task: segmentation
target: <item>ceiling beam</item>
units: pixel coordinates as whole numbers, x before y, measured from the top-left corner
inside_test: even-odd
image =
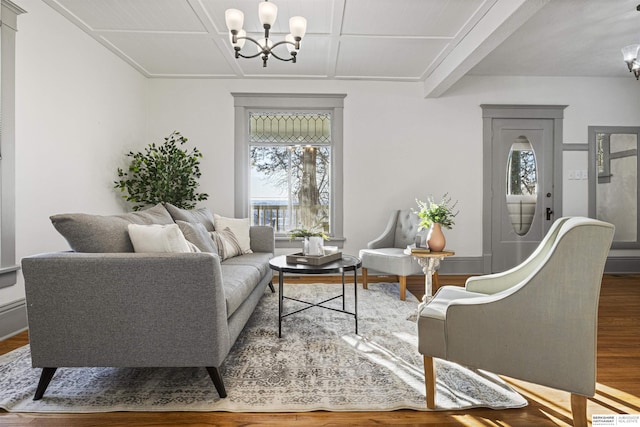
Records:
[[[443,94],[477,64],[526,22],[530,18],[551,0],[498,0],[493,5],[477,23],[426,78],[424,82],[424,98],[437,98]]]

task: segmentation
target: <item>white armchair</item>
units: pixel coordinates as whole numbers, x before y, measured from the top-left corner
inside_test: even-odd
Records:
[[[533,254],[519,266],[502,273],[469,278],[464,289],[452,286],[443,286],[429,303],[420,304],[417,324],[419,352],[424,356],[427,407],[435,408],[435,380],[432,357],[444,359],[472,367],[570,392],[574,425],[586,426],[586,397],[595,395],[597,314],[601,280],[614,232],[614,225],[589,218],[575,217],[558,219]]]
[[[368,243],[367,248],[360,250],[359,256],[362,261],[363,288],[368,289],[368,269],[379,272],[398,276],[401,300],[406,300],[406,284],[407,276],[415,274],[422,274],[423,269],[413,257],[405,253],[406,246],[415,243],[420,221],[417,215],[409,210],[395,210],[391,215],[386,227],[380,236]]]

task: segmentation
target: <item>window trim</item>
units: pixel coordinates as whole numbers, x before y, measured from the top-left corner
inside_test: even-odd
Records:
[[[249,174],[250,170],[249,157],[248,130],[249,113],[255,110],[270,111],[285,111],[289,110],[306,111],[329,111],[332,116],[332,143],[331,192],[332,196],[330,213],[333,233],[330,242],[341,247],[344,241],[343,232],[343,112],[345,94],[314,94],[256,93],[245,93],[231,92],[234,99],[234,161],[235,165],[234,182],[235,198],[234,213],[237,218],[246,218],[249,214]],[[287,237],[277,237],[276,242],[276,247],[292,247]]]
[[[17,272],[20,268],[16,263],[15,232],[15,93],[15,40],[17,29],[17,16],[26,12],[9,0],[1,0],[0,27],[1,34],[0,39],[2,46],[0,50],[0,85],[0,121],[0,172],[1,176],[0,197],[0,288],[11,286],[17,283]]]

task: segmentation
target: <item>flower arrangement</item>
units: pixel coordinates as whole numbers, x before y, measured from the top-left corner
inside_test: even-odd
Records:
[[[453,219],[460,212],[455,210],[458,203],[457,199],[452,205],[450,196],[446,192],[439,203],[434,202],[433,197],[429,197],[426,202],[416,199],[416,201],[420,209],[418,212],[414,211],[420,219],[419,229],[427,229],[431,227],[432,223],[437,223],[450,230],[455,223]]]
[[[318,237],[322,237],[325,240],[329,240],[329,236],[321,230],[301,228],[297,228],[289,231],[288,233],[290,241],[296,238]]]

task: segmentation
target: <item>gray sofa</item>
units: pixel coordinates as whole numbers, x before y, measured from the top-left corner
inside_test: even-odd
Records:
[[[77,214],[58,215],[51,217],[53,223],[71,245],[72,251],[42,254],[23,258],[22,265],[25,282],[32,365],[43,369],[34,400],[41,398],[58,367],[206,367],[221,398],[227,396],[219,368],[269,285],[273,291],[271,270],[268,264],[274,253],[274,230],[270,227],[250,226],[250,244],[252,252],[222,260],[214,251],[194,253],[134,253],[127,235],[127,224],[167,224],[176,220],[209,231],[214,227],[212,214],[206,210],[186,211],[170,206],[158,205],[146,211],[112,216]]]

